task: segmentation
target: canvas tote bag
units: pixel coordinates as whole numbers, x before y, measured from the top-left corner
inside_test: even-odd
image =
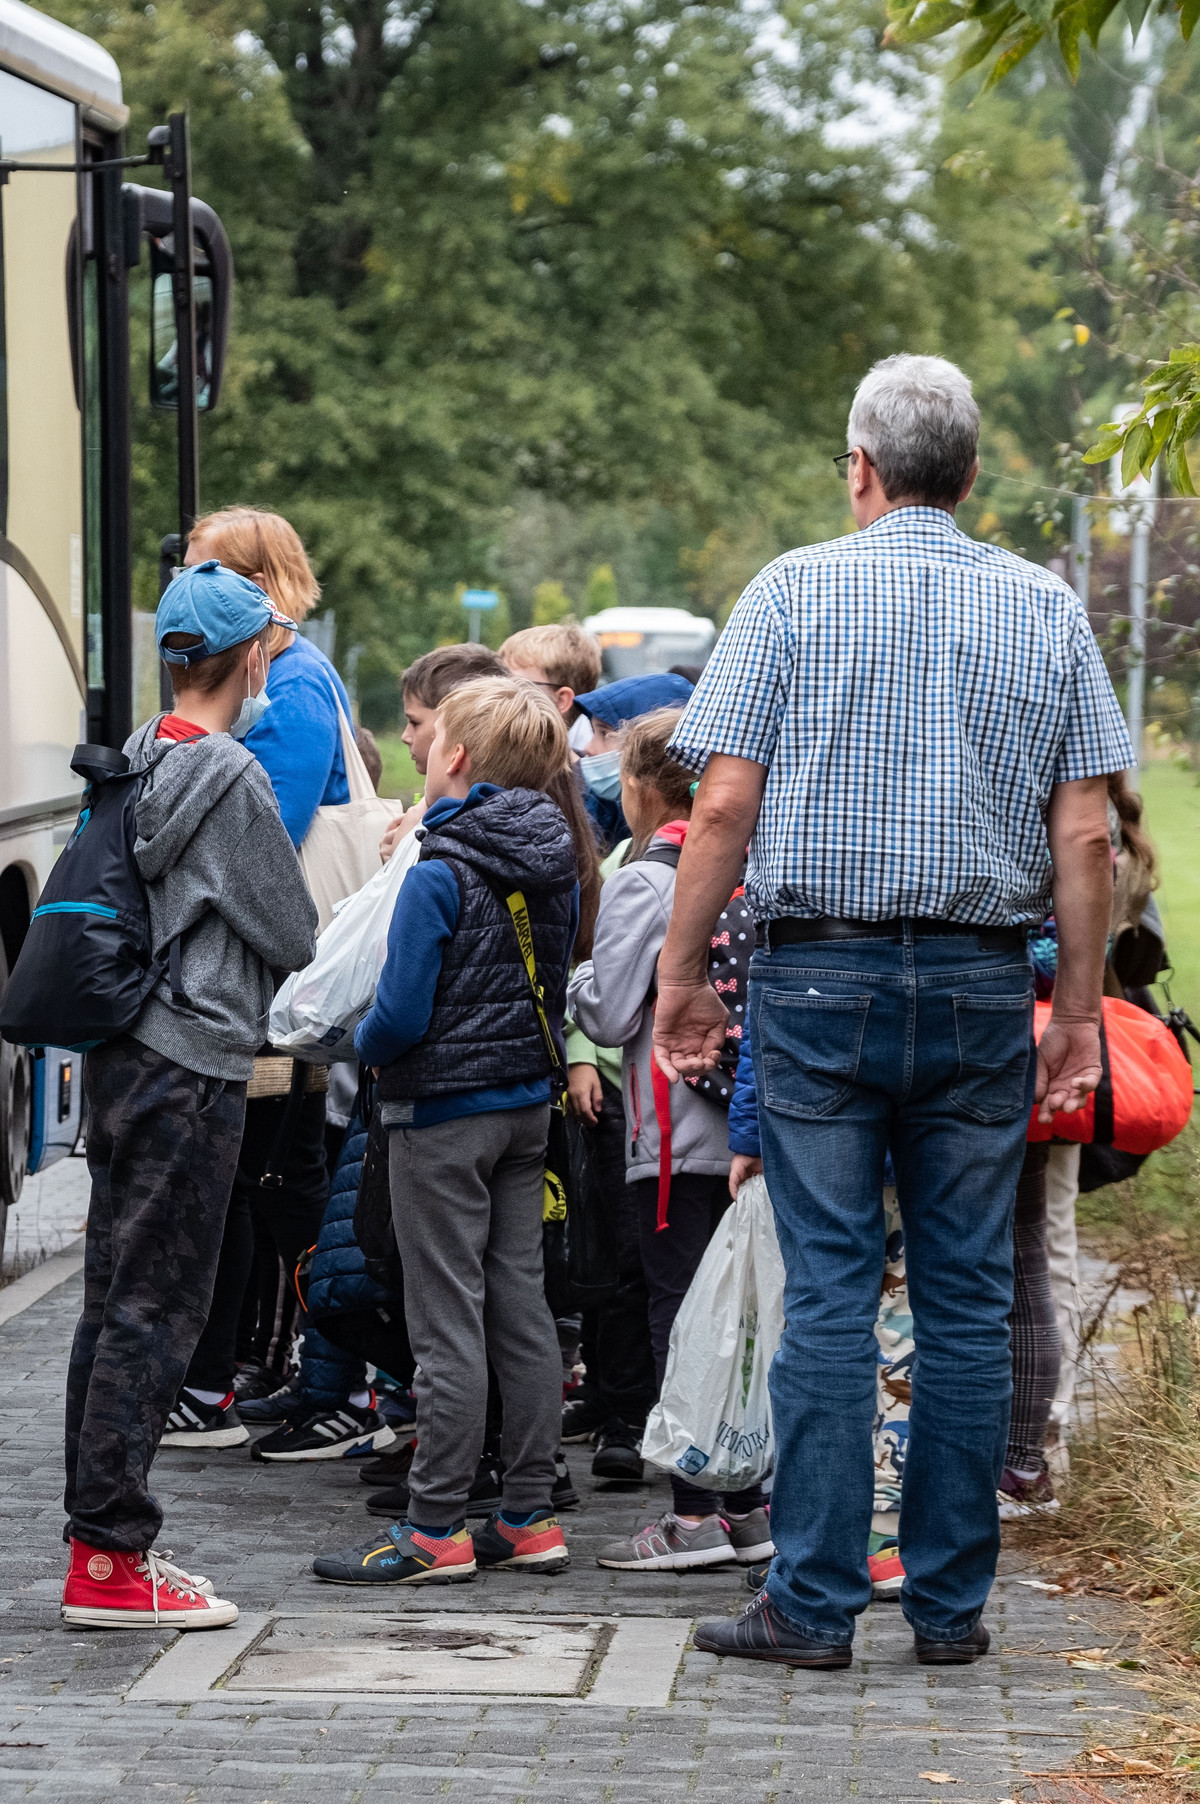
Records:
[[[339,700],[337,705],[344,762],[350,799],[347,803],[319,806],[298,853],[303,876],[319,912],[319,932],[332,921],[337,903],[357,892],[381,867],[379,842],[390,821],[401,810],[398,804],[377,796],[355,740],[353,731]]]

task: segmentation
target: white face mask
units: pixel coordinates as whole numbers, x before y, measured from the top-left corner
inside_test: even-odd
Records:
[[[271,704],[267,694],[264,680],[264,688],[256,695],[248,694],[243,700],[238,714],[229,730],[232,737],[240,741],[245,739],[248,734],[261,720]]]
[[[265,689],[257,695],[248,695],[243,701],[238,715],[228,730],[236,740],[244,740],[248,734],[261,720],[271,704]]]
[[[568,729],[568,738],[571,750],[580,756],[584,753],[594,734],[594,728],[589,717],[581,714],[579,719]]]
[[[619,797],[621,788],[620,768],[621,754],[619,750],[582,757],[581,772],[586,786],[601,799],[615,800]]]

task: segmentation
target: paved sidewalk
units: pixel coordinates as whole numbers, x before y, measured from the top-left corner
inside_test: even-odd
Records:
[[[993,1804],[1018,1795],[1024,1772],[1059,1766],[1092,1734],[1110,1742],[1123,1736],[1145,1699],[1107,1673],[1068,1667],[1062,1652],[1106,1643],[1102,1618],[1088,1602],[1069,1605],[1023,1584],[1011,1558],[987,1613],[999,1655],[964,1669],[933,1673],[916,1665],[898,1608],[877,1605],[861,1621],[853,1667],[842,1674],[809,1674],[716,1660],[687,1648],[672,1682],[675,1653],[692,1618],[737,1610],[746,1596],[741,1571],[646,1576],[606,1573],[594,1565],[595,1547],[666,1504],[665,1481],[630,1492],[593,1484],[584,1449],[568,1450],[584,1502],[566,1518],[573,1569],[555,1581],[495,1573],[451,1590],[369,1593],[317,1584],[307,1573],[311,1554],[365,1538],[373,1526],[353,1464],[261,1467],[242,1449],[208,1457],[165,1451],[154,1471],[168,1521],[163,1540],[190,1569],[207,1572],[247,1615],[281,1621],[270,1650],[299,1632],[301,1691],[269,1690],[260,1673],[297,1669],[297,1659],[249,1651],[241,1673],[210,1690],[228,1656],[247,1652],[239,1629],[176,1638],[167,1633],[65,1631],[57,1618],[62,1573],[60,1435],[63,1374],[81,1288],[76,1276],[0,1328],[0,1505],[7,1532],[6,1583],[0,1605],[0,1798],[310,1804],[368,1799],[501,1799],[539,1804],[661,1804],[675,1798],[725,1804],[854,1798],[897,1804],[945,1796],[960,1804]],[[436,1697],[432,1700],[321,1687],[338,1639],[365,1644],[375,1666],[401,1668],[403,1648],[470,1648],[484,1690],[506,1656],[470,1618],[525,1619],[510,1632],[592,1637],[596,1650],[580,1688],[621,1700],[607,1705],[580,1697]],[[660,1646],[649,1666],[638,1665],[639,1635]],[[952,1775],[953,1788],[920,1777],[931,1771]],[[216,1670],[187,1676],[196,1660]]]

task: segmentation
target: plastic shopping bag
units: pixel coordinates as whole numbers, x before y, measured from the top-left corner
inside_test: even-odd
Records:
[[[270,1013],[268,1036],[273,1046],[305,1062],[328,1063],[354,1057],[354,1031],[372,1005],[386,956],[388,932],[399,888],[408,870],[417,862],[421,842],[414,831],[402,838],[391,858],[361,889],[339,905],[330,924],[319,935],[314,959],[306,968],[289,976],[278,991]]]
[[[710,1242],[672,1328],[667,1366],[660,1399],[647,1420],[642,1457],[669,1471],[678,1471],[696,1486],[736,1492],[762,1479],[773,1466],[774,1446],[767,1376],[782,1335],[784,1272],[769,1198],[763,1177],[747,1180]]]

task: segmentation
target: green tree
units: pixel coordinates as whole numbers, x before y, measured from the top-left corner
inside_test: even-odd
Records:
[[[532,624],[536,626],[558,624],[572,614],[574,605],[559,581],[547,580],[538,584],[533,593]]]

